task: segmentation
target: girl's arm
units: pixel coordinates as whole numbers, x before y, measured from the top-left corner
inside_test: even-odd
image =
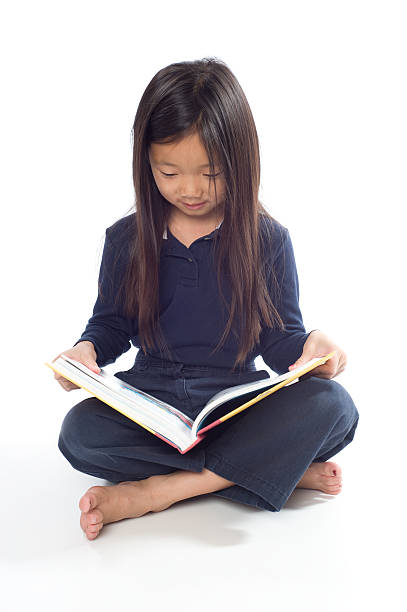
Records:
[[[265,363],[274,371],[279,374],[287,372],[289,368],[302,354],[303,347],[310,333],[305,330],[299,305],[299,284],[293,247],[289,232],[285,227],[281,226],[282,238],[274,262],[274,269],[280,292],[276,291],[271,279],[271,274],[268,275],[268,281],[269,291],[275,305],[285,325],[286,331],[282,332],[279,328],[273,329],[267,327],[262,330],[260,337],[260,353]]]
[[[111,228],[107,228],[99,275],[99,285],[102,291],[102,296],[99,290],[97,299],[93,309],[93,314],[80,338],[76,341],[74,346],[83,341],[90,341],[96,349],[98,367],[102,367],[114,362],[117,358],[131,347],[130,338],[137,334],[131,321],[122,315],[114,305],[114,299],[124,270],[125,258],[111,238]],[[117,259],[117,264],[112,268]]]

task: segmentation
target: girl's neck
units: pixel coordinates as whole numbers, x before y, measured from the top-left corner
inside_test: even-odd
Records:
[[[173,228],[187,234],[190,233],[194,235],[203,231],[202,235],[209,233],[215,229],[224,219],[223,210],[216,211],[211,217],[195,217],[179,214],[177,214],[177,209],[170,212],[167,223],[167,224],[173,234]]]
[[[167,225],[172,235],[174,236],[188,248],[197,239],[214,231],[219,224],[223,221],[223,215],[218,214],[210,219],[202,218],[186,218],[185,220],[186,215],[182,215],[170,214],[167,223]]]

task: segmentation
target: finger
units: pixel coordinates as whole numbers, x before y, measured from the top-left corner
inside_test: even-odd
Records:
[[[322,366],[320,367],[310,371],[310,375],[325,379],[330,379],[334,377],[335,375],[335,371],[332,367],[332,366],[328,367]]]
[[[342,358],[339,363],[338,366],[337,370],[336,375],[344,371],[344,370],[346,366],[346,357],[344,358]]]
[[[344,366],[342,367],[337,371],[336,375],[340,374],[341,373],[345,370],[345,367]]]
[[[326,377],[333,373],[336,369],[333,364],[331,364],[328,362],[324,364],[317,367],[312,370],[311,371],[311,375]]]
[[[341,371],[343,370],[345,366],[345,362],[344,360],[340,360],[339,365],[338,363],[337,371]]]
[[[347,363],[347,360],[345,355],[341,360],[339,366],[342,370],[346,367]]]
[[[58,373],[55,373],[54,375],[55,379],[59,382],[67,381],[67,379]]]
[[[308,378],[309,378],[314,374],[312,374],[309,372],[305,374],[301,376],[300,376],[298,380],[300,381],[305,380]]]
[[[304,380],[311,377],[311,376],[326,377],[326,373],[330,371],[327,368],[327,364],[323,364],[311,370],[303,375],[299,377],[299,380]]]
[[[58,377],[57,381],[64,389],[69,390],[74,389],[72,388],[77,388],[77,385],[76,385],[67,379],[61,376]]]
[[[77,386],[69,382],[62,385],[65,391],[70,391],[74,389],[78,388]]]
[[[313,376],[320,378],[328,379],[332,378],[332,374],[328,372],[323,372],[315,373],[315,369],[299,377],[299,381],[300,381],[304,380]]]

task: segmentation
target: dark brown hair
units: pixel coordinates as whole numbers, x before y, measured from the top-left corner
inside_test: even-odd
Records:
[[[285,327],[267,289],[265,265],[261,259],[260,214],[265,215],[272,222],[272,218],[258,199],[260,176],[260,161],[258,137],[253,117],[246,97],[235,76],[224,62],[216,58],[174,63],[160,70],[152,79],[142,95],[133,124],[133,177],[135,193],[135,213],[128,248],[128,263],[117,298],[126,317],[138,319],[141,347],[146,354],[148,347],[158,346],[162,357],[164,351],[170,360],[171,354],[159,326],[159,269],[161,244],[171,206],[158,190],[151,170],[148,153],[150,144],[174,142],[196,131],[207,153],[212,175],[216,161],[224,172],[225,186],[224,219],[212,242],[217,266],[217,280],[220,294],[229,314],[229,319],[223,334],[213,352],[220,350],[231,330],[240,340],[239,350],[233,368],[244,363],[246,357],[259,341],[262,325]],[[222,288],[225,283],[230,285],[231,304],[227,303]]]

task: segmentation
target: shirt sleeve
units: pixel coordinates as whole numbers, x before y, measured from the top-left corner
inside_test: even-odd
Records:
[[[117,248],[110,236],[110,228],[107,228],[105,236],[105,240],[99,274],[98,284],[99,288],[98,296],[93,309],[93,313],[86,326],[79,340],[75,342],[74,346],[82,341],[89,341],[93,343],[97,356],[97,363],[100,368],[113,362],[131,347],[130,340],[133,334],[131,321],[120,313],[118,307],[114,305],[114,297],[117,293],[118,288],[123,275],[126,261],[122,249]]]
[[[285,325],[285,332],[278,328],[264,327],[260,335],[260,353],[264,361],[277,375],[287,372],[289,367],[301,355],[304,344],[311,332],[306,332],[303,323],[302,316],[299,305],[299,284],[292,241],[288,230],[282,226],[282,239],[273,263],[275,276],[279,289],[276,289],[272,279],[271,268],[268,272],[268,288],[273,301]]]

